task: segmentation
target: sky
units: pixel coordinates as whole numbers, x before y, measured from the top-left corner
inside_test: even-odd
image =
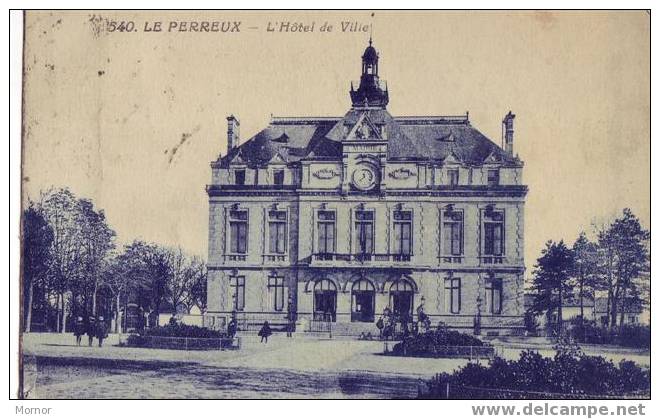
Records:
[[[516,114],[514,149],[525,163],[523,180],[529,187],[525,212],[526,265],[530,269],[547,239],[573,241],[582,230],[592,231],[592,225],[609,221],[629,206],[647,228],[650,224],[650,16],[643,12],[376,12],[372,18],[370,12],[198,12],[96,12],[28,12],[26,21],[23,165],[23,196],[34,200],[49,187],[69,187],[76,195],[92,199],[105,213],[120,245],[138,239],[182,247],[191,253],[206,256],[208,229],[208,198],[204,189],[211,177],[210,162],[226,151],[226,116],[233,114],[240,118],[242,142],[266,126],[271,116],[341,116],[350,108],[349,82],[360,78],[360,59],[373,24],[373,42],[380,54],[379,73],[387,81],[390,93],[389,112],[393,115],[458,115],[469,111],[471,124],[499,145],[502,118],[510,109]],[[204,21],[241,22],[239,33],[178,31],[196,21],[199,29]],[[313,32],[268,32],[280,22],[314,24]],[[108,31],[110,22],[133,22],[130,31]],[[353,23],[367,31],[341,32],[341,22]],[[144,31],[161,21],[162,32]],[[330,33],[319,31],[325,22],[334,27]]]

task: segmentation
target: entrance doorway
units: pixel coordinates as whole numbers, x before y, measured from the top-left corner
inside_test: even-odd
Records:
[[[371,282],[365,279],[361,279],[353,284],[352,291],[351,322],[373,322],[375,315],[375,288]]]
[[[391,285],[389,292],[390,294],[390,306],[394,314],[398,317],[408,317],[412,318],[414,298],[414,289],[410,282],[404,279],[401,279]]]
[[[330,321],[335,322],[336,320],[336,312],[337,292],[335,284],[331,281],[327,279],[323,279],[316,282],[314,286],[314,320]]]

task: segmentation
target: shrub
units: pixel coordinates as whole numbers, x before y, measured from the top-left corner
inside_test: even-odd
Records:
[[[618,327],[613,327],[611,330],[606,327],[596,325],[593,321],[585,321],[583,325],[577,323],[570,329],[569,333],[572,338],[579,342],[591,344],[609,344],[635,348],[650,348],[651,338],[650,326],[634,324],[625,325]]]
[[[475,346],[480,347],[487,346],[492,346],[473,336],[444,328],[419,334],[404,338],[403,341],[394,345],[392,355],[421,356],[432,356],[437,353],[439,348],[450,346]]]
[[[618,397],[635,392],[650,392],[650,371],[641,368],[632,361],[621,361],[618,366],[600,356],[587,356],[580,352],[559,350],[553,358],[543,357],[536,352],[523,351],[517,361],[509,361],[496,357],[488,367],[471,363],[450,374],[441,374],[429,383],[429,393],[421,396],[432,398],[445,398],[449,388],[449,398],[480,398],[484,399],[503,398],[531,398],[556,397],[560,394],[570,398],[586,398],[590,396],[614,396]]]
[[[226,337],[224,333],[206,328],[202,327],[182,324],[167,324],[169,325],[155,327],[146,329],[139,334],[143,336],[178,337],[199,338],[221,338]]]

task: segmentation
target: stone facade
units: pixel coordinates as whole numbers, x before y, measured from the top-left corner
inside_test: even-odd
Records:
[[[222,324],[234,310],[246,324],[256,325],[267,319],[276,325],[285,323],[288,312],[307,325],[319,320],[354,326],[351,330],[369,330],[387,307],[396,313],[415,317],[420,304],[433,321],[470,331],[479,323],[482,332],[510,332],[523,325],[524,225],[524,205],[527,187],[522,184],[523,163],[513,153],[513,114],[509,113],[503,121],[505,150],[493,143],[472,126],[467,116],[392,117],[388,112],[389,93],[378,75],[378,54],[371,44],[364,52],[360,87],[351,86],[352,107],[344,117],[273,117],[269,126],[239,146],[239,122],[233,115],[228,118],[228,152],[212,164],[212,182],[206,187],[209,196],[208,315],[215,324]]]

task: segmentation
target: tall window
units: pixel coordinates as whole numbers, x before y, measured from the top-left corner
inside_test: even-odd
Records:
[[[285,277],[273,276],[268,278],[268,287],[272,298],[272,302],[274,311],[283,311],[284,309],[285,299],[284,295],[285,291],[284,278]]]
[[[487,210],[484,214],[484,256],[486,257],[486,261],[492,261],[492,263],[501,263],[504,252],[504,214],[500,211]]]
[[[501,314],[502,310],[502,279],[491,279],[486,282],[486,293],[487,309],[488,313],[493,314]]]
[[[488,186],[495,186],[499,185],[500,181],[500,176],[499,169],[489,169],[487,173]]]
[[[317,221],[318,235],[318,252],[322,254],[331,254],[335,252],[335,225],[336,213],[333,211],[320,210],[318,213]]]
[[[230,276],[230,285],[232,296],[232,309],[236,311],[243,311],[245,306],[245,276]]]
[[[269,253],[274,254],[282,254],[286,252],[286,245],[287,215],[286,211],[272,210],[268,212],[269,222]]]
[[[451,186],[455,186],[459,184],[459,170],[457,169],[449,169],[447,173],[448,173],[448,184]]]
[[[394,212],[394,254],[400,256],[407,256],[406,260],[410,259],[409,257],[412,253],[412,211],[402,211],[398,210]]]
[[[460,278],[446,278],[445,281],[445,307],[448,312],[452,314],[459,314],[461,309],[461,282]]]
[[[357,253],[361,255],[372,255],[374,248],[374,211],[357,210],[355,214],[355,222],[357,245]]]
[[[243,254],[247,253],[248,211],[244,210],[230,210],[230,252],[234,254]]]
[[[282,169],[277,169],[273,171],[273,181],[274,185],[279,186],[283,185],[284,183],[284,170]]]
[[[237,185],[244,185],[245,183],[246,173],[245,169],[238,169],[234,170],[234,183]]]
[[[463,252],[463,211],[447,210],[443,211],[443,229],[442,233],[443,237],[443,247],[442,251],[443,255],[443,260],[446,262],[455,262],[460,263]]]

